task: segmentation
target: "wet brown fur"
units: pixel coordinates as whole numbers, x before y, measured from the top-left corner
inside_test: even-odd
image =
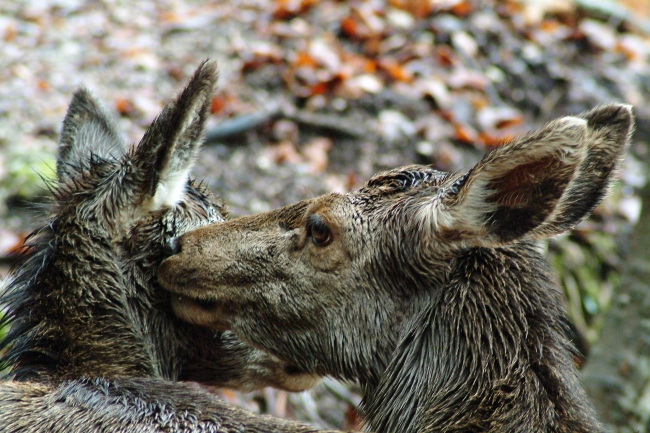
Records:
[[[258,215],[191,230],[173,243],[175,255],[165,260],[159,270],[160,284],[177,295],[173,304],[178,315],[191,322],[234,331],[240,338],[312,373],[361,382],[364,392],[363,406],[369,430],[385,433],[446,432],[599,432],[604,431],[580,384],[572,358],[575,349],[567,337],[568,321],[552,271],[532,241],[562,233],[584,219],[602,199],[627,146],[633,123],[630,107],[611,103],[578,116],[558,119],[491,152],[469,172],[451,175],[422,166],[407,166],[377,175],[359,190],[348,194],[331,194]]]
[[[10,372],[0,383],[0,432],[71,432],[310,432],[316,430],[295,422],[259,416],[227,404],[200,386],[176,381],[185,380],[250,390],[268,385],[298,391],[316,384],[318,377],[301,371],[270,355],[246,345],[230,332],[217,332],[180,322],[172,313],[168,294],[157,285],[156,273],[166,242],[190,229],[225,220],[225,209],[213,196],[187,178],[199,148],[217,77],[215,63],[207,62],[200,67],[184,92],[159,115],[138,145],[127,149],[110,117],[86,90],[76,91],[63,124],[57,164],[58,180],[51,185],[52,199],[46,210],[47,222],[28,239],[23,256],[0,300],[7,309],[3,325],[10,325],[10,331],[0,344],[0,349],[6,349],[0,364]]]

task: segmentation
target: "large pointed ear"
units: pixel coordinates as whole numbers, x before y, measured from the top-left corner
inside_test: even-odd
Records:
[[[552,236],[570,229],[591,213],[608,193],[613,179],[628,147],[633,130],[633,118],[631,106],[620,104],[608,104],[593,109],[579,116],[587,120],[588,134],[586,139],[587,147],[587,153],[574,180],[570,185],[558,206],[553,218],[548,221],[536,231],[540,235]]]
[[[79,171],[89,166],[93,157],[118,160],[125,152],[125,144],[112,118],[107,113],[100,103],[93,98],[89,91],[83,88],[75,91],[64,120],[60,136],[59,149],[57,161],[57,175],[60,181],[64,181],[77,175]]]
[[[632,123],[631,107],[623,105],[606,105],[575,117],[564,117],[550,123],[538,131],[525,135],[489,153],[469,173],[451,179],[437,191],[435,199],[428,198],[427,205],[422,206],[423,198],[417,213],[420,225],[435,230],[438,236],[470,246],[496,246],[522,239],[546,237],[561,233],[579,222],[590,213],[605,195],[614,172],[628,144]]]
[[[199,67],[188,85],[176,100],[169,104],[154,121],[135,150],[132,160],[139,199],[150,210],[155,210],[165,206],[172,206],[180,200],[186,187],[189,173],[193,165],[201,144],[206,120],[209,115],[212,97],[215,90],[218,76],[215,62],[206,61]]]

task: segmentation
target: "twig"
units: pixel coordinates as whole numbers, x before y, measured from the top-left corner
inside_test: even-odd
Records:
[[[207,143],[231,139],[258,128],[270,122],[282,118],[294,121],[299,124],[313,128],[326,130],[333,134],[355,138],[367,137],[372,132],[367,128],[356,125],[344,118],[334,115],[310,113],[298,109],[294,106],[288,104],[282,107],[275,106],[264,109],[254,113],[240,115],[233,118],[224,120],[207,131],[205,138]]]
[[[230,119],[223,120],[216,126],[207,130],[205,138],[206,142],[214,142],[235,137],[243,134],[249,131],[253,130],[278,118],[281,113],[280,109],[276,107],[252,113],[240,115]]]
[[[603,15],[623,21],[626,21],[646,34],[650,34],[650,20],[640,18],[634,15],[632,11],[616,2],[611,0],[574,0],[579,7],[588,12],[595,15]]]
[[[356,125],[341,117],[335,115],[317,114],[298,110],[293,107],[288,107],[282,110],[282,114],[284,118],[291,120],[299,124],[319,129],[324,129],[332,132],[336,134],[355,138],[359,138],[368,136],[369,130],[361,126]]]

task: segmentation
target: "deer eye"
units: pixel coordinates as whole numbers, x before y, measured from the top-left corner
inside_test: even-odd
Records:
[[[326,224],[318,215],[313,214],[308,217],[307,222],[307,236],[309,236],[314,244],[321,247],[330,244],[333,239],[333,236],[330,230]]]

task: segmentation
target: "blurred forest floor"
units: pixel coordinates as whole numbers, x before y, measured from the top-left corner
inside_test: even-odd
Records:
[[[549,258],[561,277],[580,348],[585,354],[598,338],[604,314],[611,301],[632,230],[642,209],[638,191],[646,184],[650,112],[650,0],[605,1],[390,0],[386,1],[284,0],[203,1],[47,0],[0,3],[0,277],[6,274],[12,260],[9,254],[39,222],[29,206],[46,192],[42,178],[53,177],[57,136],[71,93],[82,84],[92,90],[117,117],[129,140],[136,143],[150,121],[183,85],[203,58],[216,59],[220,66],[220,89],[213,100],[208,139],[194,174],[227,201],[234,216],[259,212],[322,193],[355,189],[377,171],[411,163],[431,164],[440,170],[457,171],[470,167],[487,151],[516,135],[561,115],[578,113],[604,102],[619,101],[634,105],[637,124],[633,145],[611,197],[570,234],[548,242]],[[323,390],[292,395],[270,390],[250,395],[221,391],[226,399],[257,411],[301,418],[323,427],[352,427],[358,421],[352,407],[359,402],[353,387],[327,381]]]

